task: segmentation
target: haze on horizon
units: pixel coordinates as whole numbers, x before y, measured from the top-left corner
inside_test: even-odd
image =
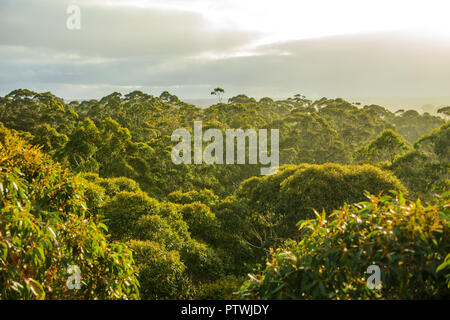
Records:
[[[0,96],[18,88],[26,88],[38,91],[48,91],[65,98],[98,98],[114,91],[125,92],[140,90],[156,95],[166,90],[184,99],[206,99],[213,88],[223,87],[227,97],[243,93],[256,97],[288,97],[300,92],[311,98],[328,97],[367,97],[385,99],[392,97],[441,97],[450,104],[450,21],[447,17],[450,7],[450,2],[444,0],[406,1],[317,0],[313,1],[265,0],[70,0],[1,0],[0,5]],[[66,29],[67,5],[76,4],[81,8],[81,30]]]

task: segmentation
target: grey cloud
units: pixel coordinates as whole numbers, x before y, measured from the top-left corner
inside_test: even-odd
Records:
[[[167,89],[184,98],[206,97],[212,87],[221,86],[230,94],[244,93],[256,96],[286,96],[301,92],[311,96],[449,96],[450,77],[450,43],[433,41],[429,36],[390,32],[331,37],[271,44],[253,49],[255,56],[218,59],[199,58],[204,53],[230,54],[261,36],[251,33],[211,30],[201,16],[192,13],[149,9],[101,8],[97,6],[82,7],[82,31],[65,30],[65,1],[44,1],[0,0],[0,95],[21,86],[41,91],[51,91],[64,97],[97,97],[112,91],[125,91],[129,88],[138,87],[156,94]]]
[[[81,6],[81,30],[67,30],[66,25],[66,7],[74,1],[46,0],[35,1],[27,0],[2,0],[0,17],[1,45],[36,47],[45,48],[68,53],[75,53],[85,56],[94,56],[124,58],[144,56],[148,58],[167,59],[179,56],[196,55],[209,50],[217,50],[226,51],[246,44],[253,39],[257,39],[259,35],[255,33],[243,33],[211,29],[205,19],[196,13],[127,7],[114,7],[89,5]]]

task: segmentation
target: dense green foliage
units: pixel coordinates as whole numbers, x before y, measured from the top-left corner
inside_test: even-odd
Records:
[[[186,267],[180,259],[180,254],[174,250],[167,250],[163,245],[150,241],[133,241],[128,242],[129,247],[135,252],[135,259],[139,269],[139,282],[141,286],[140,294],[142,299],[181,299],[189,297],[189,290],[191,285],[185,273]]]
[[[124,244],[107,241],[104,234],[105,226],[94,219],[87,217],[83,197],[83,188],[78,179],[71,177],[69,173],[40,152],[37,148],[29,146],[16,136],[11,136],[5,129],[1,129],[0,146],[0,299],[31,298],[83,299],[138,298],[138,284],[134,274],[135,268],[131,252]],[[68,266],[75,265],[81,269],[83,287],[79,290],[69,290],[66,285]]]
[[[237,211],[231,223],[239,225],[239,229],[230,225],[230,232],[248,244],[259,258],[265,250],[278,245],[289,239],[296,239],[299,235],[295,227],[297,221],[314,215],[314,209],[330,211],[344,204],[363,201],[365,191],[375,194],[391,190],[405,191],[404,187],[393,175],[378,168],[369,165],[359,166],[346,166],[334,164],[316,165],[288,165],[281,167],[277,174],[261,177],[253,177],[243,182],[234,196],[227,199],[220,207],[221,212]],[[224,212],[222,220],[228,218]]]
[[[337,98],[312,101],[301,95],[277,101],[267,97],[258,100],[241,94],[222,104],[223,88],[212,92],[219,98],[219,103],[202,110],[165,91],[158,97],[137,91],[124,95],[116,92],[97,100],[66,102],[50,93],[16,90],[0,99],[0,241],[0,298],[92,299],[113,298],[172,299],[229,299],[241,297],[264,298],[447,298],[444,285],[448,272],[448,208],[450,127],[441,117],[409,110],[393,113],[378,105],[361,106]],[[260,176],[260,165],[175,165],[171,159],[171,133],[180,127],[192,132],[193,121],[203,122],[203,129],[216,128],[223,132],[228,128],[280,129],[280,168],[275,175]],[[368,291],[364,286],[364,268],[375,262],[388,271],[382,291]],[[65,282],[70,264],[81,267],[82,290],[68,290]],[[237,294],[248,273],[254,274],[259,267],[260,275],[254,275]],[[413,202],[398,196],[394,199],[386,196],[393,189]],[[363,203],[366,193],[371,195],[371,201]],[[322,210],[328,214],[312,220]],[[305,219],[300,232],[295,225]],[[392,235],[375,230],[393,231]],[[430,203],[423,206],[418,198]]]
[[[342,207],[329,216],[317,213],[315,219],[300,221],[298,225],[302,235],[302,240],[272,252],[264,269],[245,283],[241,291],[242,297],[270,299],[365,299],[375,298],[396,299],[421,299],[450,298],[450,293],[446,281],[450,276],[450,269],[436,270],[443,261],[450,248],[450,211],[449,207],[450,199],[448,193],[434,205],[423,205],[419,200],[415,203],[405,200],[401,193],[394,198],[387,196],[380,197],[370,196],[369,201]],[[381,269],[381,288],[373,291],[366,286],[366,271],[369,265],[378,265]]]
[[[258,166],[247,165],[238,166],[216,165],[177,166],[171,162],[170,151],[174,144],[169,139],[174,129],[185,128],[192,130],[194,120],[202,120],[204,129],[213,128],[224,130],[228,128],[276,128],[280,130],[280,160],[282,164],[298,164],[302,163],[321,164],[329,162],[345,164],[360,163],[361,147],[370,146],[370,155],[363,156],[364,162],[373,163],[382,160],[392,160],[391,155],[400,155],[406,146],[411,146],[422,136],[445,124],[444,119],[428,114],[421,115],[415,111],[393,113],[380,106],[374,105],[359,107],[342,99],[322,99],[311,101],[300,95],[284,100],[275,101],[267,97],[259,100],[242,95],[231,98],[228,104],[220,103],[205,109],[201,109],[181,101],[177,97],[165,92],[159,98],[139,91],[135,91],[123,96],[119,93],[114,93],[99,100],[75,101],[68,104],[61,99],[49,93],[38,93],[27,90],[16,90],[0,99],[0,121],[7,127],[18,131],[34,144],[40,145],[57,160],[74,172],[94,172],[105,178],[125,176],[138,182],[142,190],[157,198],[166,198],[168,194],[181,190],[185,192],[208,189],[221,196],[232,194],[243,180],[259,174]],[[395,149],[397,145],[388,139],[376,140],[385,129],[399,139],[400,149]]]

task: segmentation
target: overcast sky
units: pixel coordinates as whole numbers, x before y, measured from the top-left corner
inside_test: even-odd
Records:
[[[156,95],[167,90],[185,99],[208,98],[212,89],[219,86],[225,89],[228,97],[242,92],[252,96],[288,97],[300,92],[310,97],[335,97],[450,96],[450,1],[444,0],[338,0],[82,0],[0,0],[0,96],[18,88],[27,88],[38,91],[50,91],[65,98],[98,98],[114,91],[127,92],[137,89]],[[81,30],[70,30],[66,28],[67,8],[72,3],[81,8]]]

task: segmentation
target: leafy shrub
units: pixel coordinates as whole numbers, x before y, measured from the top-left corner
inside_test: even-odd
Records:
[[[191,284],[189,279],[185,273],[186,267],[180,259],[179,252],[167,250],[163,245],[150,241],[139,241],[133,240],[128,243],[129,247],[133,250],[135,259],[138,266],[140,289],[140,295],[142,299],[181,299],[188,298],[191,290]]]
[[[107,228],[92,217],[85,217],[86,208],[83,202],[83,187],[79,180],[73,177],[35,147],[31,147],[15,135],[4,134],[0,139],[0,299],[117,299],[138,298],[138,284],[134,274],[135,268],[132,253],[124,244],[108,242],[103,233]],[[81,272],[81,288],[77,290],[69,290],[65,283],[68,278],[67,270],[70,265],[77,265]]]
[[[135,181],[131,179],[124,177],[117,177],[115,178],[104,178],[100,183],[101,186],[104,187],[110,197],[112,197],[119,193],[123,191],[132,192],[136,193],[141,192],[141,190],[138,183]]]
[[[415,144],[415,149],[422,150],[431,156],[440,160],[448,162],[450,161],[450,122],[448,122],[440,127],[435,129],[429,133],[420,138]]]
[[[123,191],[131,192],[136,193],[141,192],[139,185],[136,181],[125,177],[107,178],[102,178],[96,173],[89,172],[82,174],[83,178],[104,188],[107,196],[109,197],[113,197],[117,194]]]
[[[346,203],[352,203],[364,200],[364,192],[375,194],[392,190],[407,192],[399,180],[392,174],[370,165],[354,166],[332,164],[318,165],[311,165],[304,164],[297,166],[283,166],[276,175],[261,177],[254,177],[243,182],[237,193],[237,200],[245,203],[249,208],[244,212],[254,223],[257,228],[267,233],[267,227],[279,237],[286,239],[296,235],[295,223],[300,219],[313,216],[313,208],[330,212]]]
[[[446,177],[450,171],[450,162],[443,162],[433,161],[423,152],[416,150],[414,150],[395,160],[390,168],[408,189],[411,197],[425,199],[432,199],[436,193],[438,194],[450,189],[449,188],[449,181]]]
[[[215,230],[217,226],[216,218],[208,206],[199,202],[194,202],[194,203],[185,205],[181,207],[181,212],[183,216],[183,220],[186,221],[189,226],[189,230],[191,234],[194,238],[198,238],[208,242],[214,241],[215,235]]]
[[[390,129],[386,129],[367,146],[367,152],[369,160],[374,163],[383,161],[387,162],[392,163],[396,157],[403,153],[409,149],[407,143],[394,131]]]
[[[434,204],[423,205],[420,201],[410,202],[404,199],[401,193],[394,197],[386,196],[370,196],[369,201],[353,205],[345,205],[327,218],[324,212],[313,219],[298,222],[302,240],[290,246],[273,250],[265,268],[260,274],[254,275],[242,286],[241,297],[260,299],[372,299],[376,298],[391,299],[420,299],[449,298],[450,294],[446,282],[449,276],[449,268],[437,271],[438,266],[443,262],[450,248],[449,210],[450,194],[445,194]],[[381,270],[381,288],[377,290],[369,290],[366,284],[366,270],[371,265],[378,265]]]
[[[448,288],[450,289],[450,252],[445,258],[444,262],[435,270],[438,272],[445,272],[445,275]]]
[[[169,202],[160,202],[159,206],[157,207],[157,211],[155,212],[163,217],[167,220],[172,223],[183,220],[183,216],[181,212],[180,211],[180,206]],[[187,232],[180,229],[179,232],[183,233]],[[184,225],[183,228],[181,229],[184,229]]]
[[[236,275],[246,274],[254,268],[254,263],[260,261],[265,252],[260,255],[254,253],[259,250],[253,244],[249,245],[249,238],[252,238],[252,221],[245,216],[245,210],[249,207],[237,200],[235,196],[230,196],[220,202],[215,209],[216,216],[219,226],[214,236],[217,239],[214,244],[216,250],[224,263],[224,269],[229,273]]]
[[[89,212],[93,214],[97,214],[108,198],[106,194],[105,189],[99,185],[82,178],[79,180],[82,184],[84,189],[84,199],[86,203]]]
[[[42,146],[42,150],[48,153],[54,153],[57,151],[62,149],[68,141],[68,137],[66,135],[58,133],[58,131],[47,124],[38,126],[35,130],[33,140],[30,142],[34,145]]]
[[[179,250],[183,246],[185,239],[173,229],[168,221],[159,215],[143,215],[136,223],[135,230],[133,238],[136,239],[148,241],[153,241],[163,245],[169,250]],[[187,226],[184,227],[187,233]]]
[[[427,200],[433,198],[434,194],[438,194],[450,189],[450,183],[449,177],[450,167],[450,122],[420,138],[414,145],[416,149],[395,160],[390,168],[395,174],[406,186],[412,196]]]
[[[153,213],[156,213],[159,202],[155,199],[151,198],[143,192],[135,193],[124,191],[119,193],[104,205],[101,211],[107,220],[106,223],[113,239],[128,240],[132,239],[136,222],[138,221],[141,216]]]
[[[191,277],[197,281],[202,281],[216,279],[222,275],[223,269],[223,263],[214,250],[205,244],[192,239],[186,241],[180,252],[182,260],[185,264]]]

